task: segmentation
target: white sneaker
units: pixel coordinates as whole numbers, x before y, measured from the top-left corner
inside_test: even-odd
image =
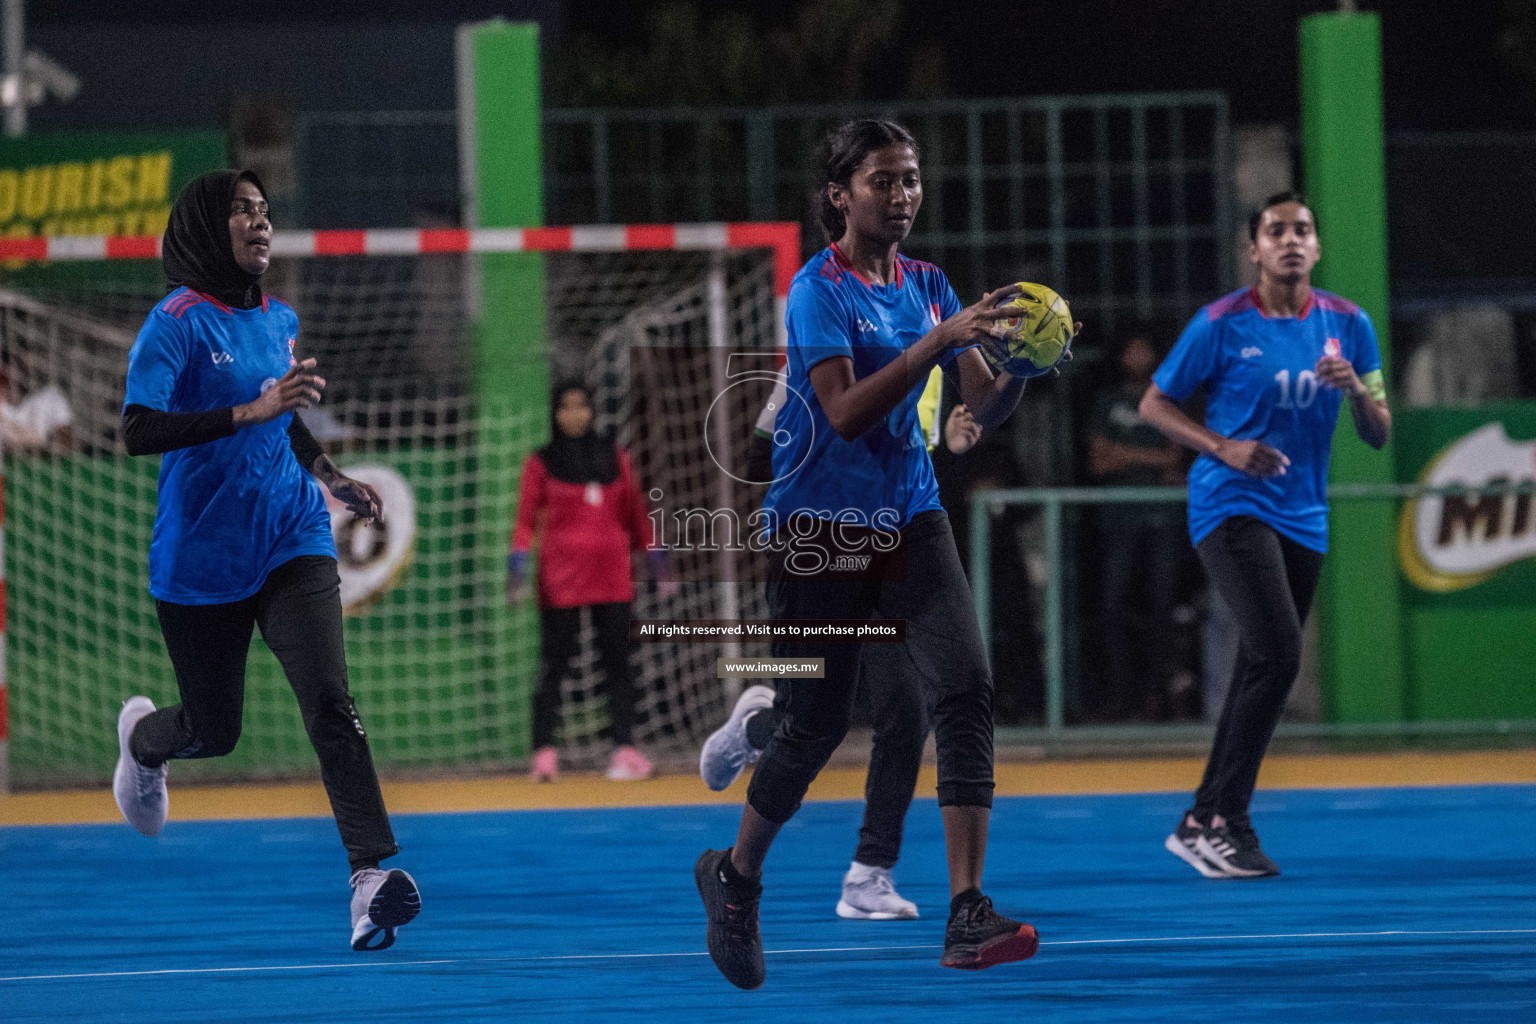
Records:
[[[746,722],[753,713],[770,709],[774,700],[774,688],[763,685],[754,685],[743,691],[725,724],[709,736],[701,749],[699,767],[701,777],[710,790],[717,791],[725,790],[738,778],[746,765],[755,762],[761,752],[751,746],[747,739]]]
[[[353,874],[350,881],[353,891],[351,906],[352,930],[352,947],[354,951],[382,950],[394,944],[397,928],[412,921],[420,911],[420,894],[415,882],[407,872],[397,869],[364,868]],[[375,944],[369,945],[382,931],[384,937]]]
[[[854,860],[843,881],[842,896],[836,907],[837,916],[848,919],[873,920],[913,919],[919,916],[917,905],[899,896],[895,890],[889,869],[865,865]]]
[[[144,835],[157,836],[162,830],[168,817],[167,763],[155,768],[144,767],[136,761],[130,751],[130,738],[137,723],[156,709],[149,697],[135,696],[124,702],[117,724],[120,753],[114,773],[113,792],[116,803],[127,822]]]

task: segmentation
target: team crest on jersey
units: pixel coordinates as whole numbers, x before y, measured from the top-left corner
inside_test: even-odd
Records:
[[[584,499],[589,505],[596,506],[600,506],[603,500],[602,487],[595,482],[589,482],[586,486],[584,495]]]
[[[296,342],[296,337],[290,337],[287,342],[290,357],[288,366],[293,366],[298,363],[294,354],[294,350]]]
[[[1328,337],[1326,341],[1324,349],[1324,355],[1329,357],[1342,358],[1341,347],[1340,342],[1338,338]]]
[[[936,326],[942,321],[941,311],[938,303],[931,303],[929,309],[933,325]]]

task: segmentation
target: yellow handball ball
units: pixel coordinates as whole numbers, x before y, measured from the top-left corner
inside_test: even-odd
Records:
[[[1066,301],[1052,289],[1035,283],[1021,282],[1016,286],[1022,290],[1010,299],[1000,304],[1000,308],[1016,307],[1021,311],[1019,317],[994,321],[993,333],[1007,350],[993,352],[995,362],[1001,371],[1015,377],[1030,378],[1043,375],[1055,368],[1069,350],[1073,335],[1073,317]]]

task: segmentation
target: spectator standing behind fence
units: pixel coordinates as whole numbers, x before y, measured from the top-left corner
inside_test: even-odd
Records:
[[[1170,678],[1169,627],[1179,560],[1184,545],[1182,511],[1174,504],[1143,503],[1129,504],[1108,503],[1098,506],[1096,517],[1101,547],[1100,634],[1104,641],[1104,684],[1094,709],[1100,719],[1161,718],[1165,693]],[[1125,335],[1118,349],[1116,379],[1102,389],[1093,402],[1088,424],[1090,476],[1101,487],[1176,485],[1184,483],[1184,457],[1181,448],[1144,420],[1137,407],[1151,380],[1158,358],[1148,330],[1138,328]],[[1138,608],[1138,590],[1145,598]]]
[[[579,646],[582,608],[589,609],[608,705],[612,743],[607,778],[617,781],[641,780],[653,774],[651,762],[633,746],[632,724],[635,704],[629,625],[634,591],[630,553],[648,549],[653,577],[666,575],[665,553],[652,547],[647,507],[635,481],[628,456],[610,437],[594,431],[591,395],[582,384],[557,386],[551,401],[551,441],[525,460],[508,564],[507,601],[514,604],[528,597],[527,562],[537,531],[540,545],[537,572],[537,593],[541,630],[541,666],[532,706],[534,756],[531,774],[536,780],[555,781],[559,760],[553,740],[560,709],[562,680]]]

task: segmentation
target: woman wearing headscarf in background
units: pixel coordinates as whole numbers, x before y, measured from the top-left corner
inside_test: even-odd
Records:
[[[234,750],[241,728],[245,669],[253,626],[258,625],[294,690],[351,865],[353,950],[384,949],[419,911],[419,891],[408,873],[379,870],[379,861],[398,852],[363,729],[348,689],[336,555],[326,504],[311,475],[359,518],[381,518],[383,505],[373,488],[342,475],[295,414],[316,404],[325,385],[312,359],[296,360],[297,316],[292,308],[263,294],[259,280],[269,265],[271,229],[264,189],[253,172],[218,171],[191,181],[175,202],[163,240],[163,263],[172,291],[149,315],[130,353],[123,423],[124,444],[130,456],[163,453],[149,563],[150,585],[182,703],[158,710],[144,695],[126,701],[118,719],[119,753],[113,792],[126,820],[145,835],[157,835],[167,819],[167,760],[223,756]]]
[[[541,514],[543,518],[537,574],[541,635],[541,669],[533,702],[533,778],[552,782],[558,775],[558,756],[553,741],[561,703],[561,684],[570,660],[578,651],[581,609],[589,607],[600,667],[605,681],[612,743],[607,777],[618,782],[648,778],[653,771],[650,761],[633,746],[632,723],[635,702],[629,629],[634,590],[630,552],[648,549],[653,577],[665,574],[665,553],[651,546],[651,524],[626,453],[608,436],[594,431],[591,393],[579,383],[557,386],[552,394],[550,442],[527,458],[523,468],[518,506],[508,562],[508,601],[513,604],[528,597],[527,562]],[[675,582],[667,579],[662,586],[675,589]]]

